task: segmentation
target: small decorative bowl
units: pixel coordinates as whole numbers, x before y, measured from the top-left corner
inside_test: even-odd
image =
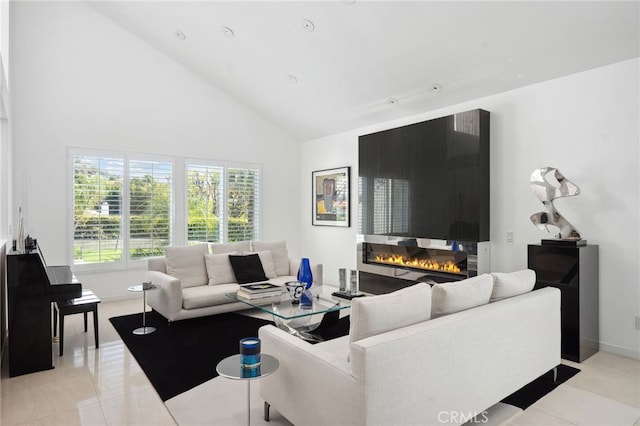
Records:
[[[298,281],[292,281],[284,283],[289,294],[293,300],[292,303],[299,303],[301,297],[303,293],[306,286],[305,283]]]

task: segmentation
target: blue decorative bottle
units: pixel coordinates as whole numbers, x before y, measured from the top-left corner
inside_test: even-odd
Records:
[[[313,281],[313,277],[310,265],[309,258],[303,258],[302,257],[297,276],[297,280],[306,284],[306,289],[311,288]]]
[[[310,265],[309,258],[303,258],[302,257],[297,276],[298,281],[306,284],[305,289],[300,299],[300,304],[301,308],[310,308],[313,303],[313,297],[312,293],[310,289],[312,285],[313,281],[313,277]]]

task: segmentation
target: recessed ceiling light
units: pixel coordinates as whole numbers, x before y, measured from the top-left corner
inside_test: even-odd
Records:
[[[176,30],[174,34],[176,38],[181,39],[179,40],[184,40],[186,39],[186,35],[181,31],[180,30]]]
[[[296,77],[293,75],[287,75],[287,79],[290,84],[296,84],[298,81],[297,77]]]
[[[302,19],[302,25],[303,29],[309,32],[313,32],[315,28],[315,26],[313,22],[307,19]]]
[[[389,98],[387,101],[388,104],[390,105],[394,105],[394,106],[399,104],[400,103],[398,99],[394,98]]]
[[[234,31],[230,28],[225,26],[222,27],[223,34],[229,37],[234,37],[235,35]]]
[[[433,83],[431,87],[431,90],[434,92],[438,93],[442,91],[443,90],[443,86],[441,84],[437,83]]]

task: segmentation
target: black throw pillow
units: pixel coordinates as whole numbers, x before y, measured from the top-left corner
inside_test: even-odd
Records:
[[[263,281],[268,281],[258,254],[252,254],[248,255],[229,255],[230,262],[238,283],[241,284]]]

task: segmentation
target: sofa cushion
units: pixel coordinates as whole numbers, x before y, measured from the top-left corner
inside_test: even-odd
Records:
[[[493,287],[493,276],[489,274],[483,274],[476,277],[468,278],[464,280],[439,284],[435,284],[432,289],[432,306],[431,313],[433,318],[453,313],[488,303],[490,298]]]
[[[264,273],[267,278],[276,278],[277,276],[275,271],[275,267],[271,251],[265,250],[266,251],[248,252],[244,252],[243,255],[258,254]]]
[[[245,251],[250,251],[250,241],[241,241],[243,242],[225,243],[215,243],[210,245],[211,249],[211,253],[217,254],[234,252],[241,253]]]
[[[350,343],[375,335],[430,319],[431,309],[431,287],[425,283],[420,283],[386,294],[352,299],[350,319]]]
[[[507,273],[490,273],[494,278],[494,282],[490,300],[492,302],[506,298],[516,296],[531,291],[535,285],[536,279],[535,271],[528,269]]]
[[[229,259],[229,254],[237,255],[237,252],[232,252],[228,254],[205,254],[205,261],[208,277],[208,285],[214,285],[232,283],[236,283],[236,278]]]
[[[187,288],[183,290],[183,309],[194,309],[230,303],[235,301],[224,294],[227,293],[235,293],[239,287],[237,284],[221,284],[219,285],[211,286],[207,285],[203,286],[198,286]]]
[[[252,250],[255,252],[259,252],[267,250],[271,252],[277,276],[290,275],[288,252],[285,241],[274,241],[270,242],[254,241],[252,243]]]
[[[229,255],[229,259],[231,263],[238,284],[257,282],[262,281],[267,281],[268,279],[265,275],[259,256],[256,253],[248,255]]]
[[[167,274],[180,279],[183,288],[201,285],[207,285],[208,279],[204,256],[209,252],[208,244],[198,244],[189,246],[171,246],[165,247],[165,253]]]

